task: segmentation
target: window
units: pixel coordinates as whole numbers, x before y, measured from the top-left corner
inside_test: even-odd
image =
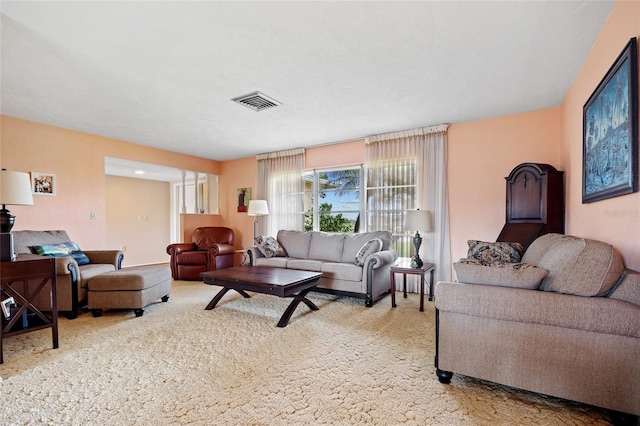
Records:
[[[314,230],[329,232],[358,232],[363,207],[361,186],[362,166],[356,168],[321,170],[310,171],[305,173],[305,195],[304,199],[305,211],[305,230],[309,231]]]
[[[392,234],[392,246],[398,253],[400,257],[410,257],[415,250],[411,240],[414,234],[403,229],[404,218],[407,210],[415,209],[417,204],[417,183],[416,162],[415,158],[405,158],[381,163],[367,169],[367,184],[366,188],[367,198],[367,219],[368,229],[373,230],[383,229],[390,230]]]

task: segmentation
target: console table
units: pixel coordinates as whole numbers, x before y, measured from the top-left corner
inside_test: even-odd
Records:
[[[58,348],[58,314],[56,288],[56,282],[55,259],[42,256],[27,254],[19,254],[15,261],[0,262],[0,300],[4,300],[12,296],[19,308],[7,321],[0,311],[1,322],[0,320],[0,364],[3,363],[3,353],[2,340],[7,337],[47,328],[51,328],[53,348]],[[47,282],[51,282],[48,289],[51,313],[47,316],[37,308],[34,303],[37,296],[46,289]],[[27,320],[23,321],[26,316]]]
[[[416,275],[420,276],[420,312],[424,311],[424,304],[425,282],[424,275],[428,272],[430,273],[429,290],[429,301],[433,300],[434,269],[435,265],[432,263],[426,263],[421,267],[410,267],[411,258],[400,258],[390,267],[390,281],[391,293],[392,307],[396,307],[395,298],[396,285],[395,280],[395,274],[399,273],[403,275],[403,284],[404,298],[407,298],[406,281],[406,275]]]

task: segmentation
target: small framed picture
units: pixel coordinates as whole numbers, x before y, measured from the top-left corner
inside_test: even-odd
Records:
[[[245,187],[243,188],[237,188],[237,197],[238,201],[237,208],[237,212],[247,212],[248,210],[249,201],[251,200],[251,187]]]
[[[1,301],[0,303],[1,309],[2,307],[2,312],[5,318],[5,319],[9,319],[11,315],[11,309],[10,309],[13,304],[15,304],[13,297],[8,297],[10,298]]]
[[[45,173],[31,172],[31,179],[32,193],[36,195],[45,195],[56,196],[56,178],[55,174]]]

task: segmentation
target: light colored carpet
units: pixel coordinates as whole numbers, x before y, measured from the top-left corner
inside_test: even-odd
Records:
[[[52,350],[50,329],[4,339],[5,364],[0,365],[1,391],[0,425],[46,424],[51,425],[165,425],[169,424],[230,425],[374,424],[379,425],[608,425],[608,414],[595,408],[454,375],[451,385],[440,385],[434,373],[434,303],[426,302],[425,312],[418,312],[419,296],[411,293],[406,300],[398,293],[397,308],[391,310],[389,296],[367,309],[360,300],[310,293],[320,310],[312,312],[301,303],[286,329],[275,326],[290,299],[255,294],[247,300],[231,290],[212,312],[203,309],[220,288],[201,283],[176,281],[169,302],[152,304],[139,319],[130,311],[107,311],[98,319],[85,312],[75,320],[60,319],[60,349]]]

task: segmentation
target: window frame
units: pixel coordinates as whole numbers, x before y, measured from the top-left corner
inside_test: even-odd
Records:
[[[363,232],[366,226],[362,223],[365,216],[366,208],[365,202],[366,182],[363,178],[365,172],[364,163],[357,165],[350,165],[335,167],[328,167],[304,170],[304,180],[307,181],[307,176],[311,176],[312,187],[310,191],[304,190],[304,198],[307,199],[307,194],[311,193],[310,199],[311,203],[312,221],[312,231],[320,231],[320,192],[320,174],[325,173],[338,172],[348,170],[358,170],[359,176],[359,186],[355,189],[351,189],[348,191],[358,192],[358,201],[359,207],[357,211],[359,219],[359,232]],[[332,210],[330,215],[339,214],[352,214],[357,210]],[[307,210],[305,207],[304,215],[306,219],[307,214]]]

